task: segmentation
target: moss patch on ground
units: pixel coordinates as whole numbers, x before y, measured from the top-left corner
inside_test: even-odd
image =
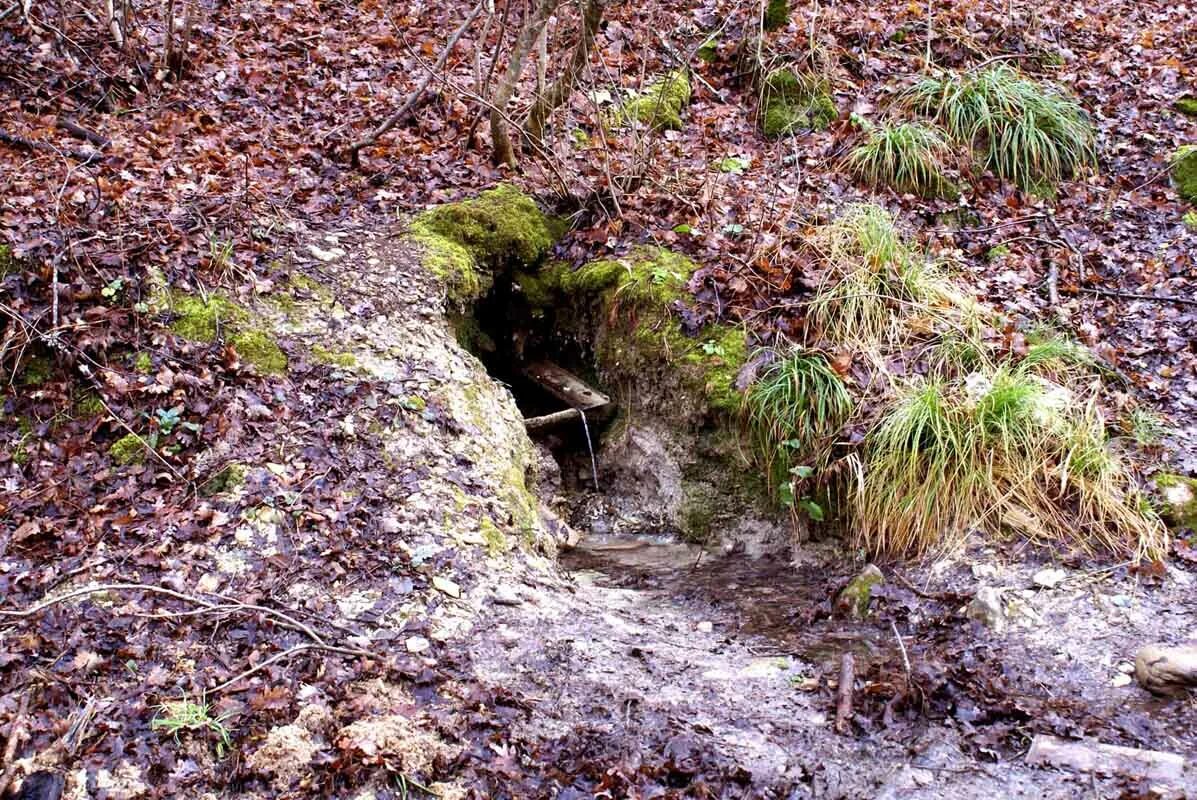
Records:
[[[115,464],[122,466],[144,462],[147,449],[142,439],[134,434],[130,433],[117,440],[109,447],[109,454]]]
[[[1197,117],[1197,98],[1193,97],[1185,97],[1177,100],[1172,107],[1180,113],[1192,117]]]
[[[230,462],[201,484],[199,488],[200,493],[205,496],[210,496],[235,490],[244,484],[248,469],[245,465],[235,462]]]
[[[1180,148],[1174,155],[1171,162],[1171,175],[1181,197],[1190,202],[1197,202],[1197,145],[1188,145]]]
[[[11,247],[5,244],[0,244],[0,281],[9,274],[17,269],[16,261],[12,255]]]
[[[409,227],[408,236],[423,248],[425,265],[445,283],[450,300],[459,305],[464,305],[486,293],[492,287],[495,272],[540,264],[565,229],[565,223],[546,214],[538,208],[533,200],[514,186],[503,184],[480,194],[477,198],[430,208],[415,216]]]
[[[771,31],[776,30],[784,26],[788,23],[790,14],[789,0],[769,0],[765,8],[763,20],[763,25],[766,31]]]
[[[617,123],[622,124],[637,122],[656,130],[666,129],[679,130],[683,127],[681,112],[690,102],[692,91],[689,77],[684,70],[676,70],[668,73],[647,87],[638,95],[625,102],[617,113]]]
[[[284,373],[287,368],[287,358],[273,337],[263,329],[254,325],[248,311],[226,297],[214,294],[203,297],[177,291],[169,291],[166,295],[166,304],[174,318],[169,327],[176,334],[191,341],[213,344],[220,335],[227,334],[227,339],[243,360],[261,373],[271,375]],[[139,354],[136,366],[143,364]]]
[[[351,352],[341,352],[329,350],[321,345],[317,344],[312,347],[311,353],[314,359],[318,362],[326,365],[348,369],[357,366],[357,359]]]
[[[769,138],[778,138],[804,130],[821,130],[826,128],[839,116],[826,80],[810,73],[800,74],[787,67],[772,71],[765,79],[761,88],[761,101],[760,122],[763,134]]]

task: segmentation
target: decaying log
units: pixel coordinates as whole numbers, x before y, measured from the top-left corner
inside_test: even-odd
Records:
[[[1026,758],[1027,764],[1063,767],[1082,772],[1149,780],[1168,781],[1180,779],[1185,771],[1185,758],[1179,754],[1098,743],[1063,739],[1048,735],[1035,735]]]

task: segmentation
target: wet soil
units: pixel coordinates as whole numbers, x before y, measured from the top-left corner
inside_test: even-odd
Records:
[[[953,560],[922,566],[886,566],[868,619],[855,621],[833,614],[834,595],[862,565],[847,561],[838,542],[806,546],[795,558],[753,559],[707,552],[656,533],[590,535],[562,558],[561,584],[525,590],[523,607],[496,610],[495,626],[476,650],[477,668],[521,696],[532,698],[514,736],[539,757],[605,764],[623,776],[616,796],[733,797],[1082,797],[1193,796],[1197,791],[1192,769],[1178,786],[1152,786],[1127,776],[1090,776],[1027,766],[1023,758],[1034,735],[1045,734],[1197,755],[1197,705],[1192,698],[1164,700],[1149,695],[1124,676],[1137,648],[1150,641],[1183,642],[1193,633],[1195,577],[1177,568],[1152,577],[1123,566],[1094,572],[1066,569],[1066,580],[1051,590],[1036,586],[1031,577],[1043,565],[1040,554],[980,546]],[[999,635],[966,618],[965,608],[977,586],[1001,587],[1014,610],[1009,631]],[[856,657],[855,708],[847,736],[833,732],[839,664],[845,651]],[[604,783],[564,769],[550,792],[538,782],[529,796],[591,796]]]

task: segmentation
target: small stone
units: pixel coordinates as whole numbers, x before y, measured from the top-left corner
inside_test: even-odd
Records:
[[[875,564],[869,564],[841,591],[835,602],[835,609],[837,613],[859,619],[863,619],[867,615],[871,601],[871,594],[874,586],[884,583],[884,577],[880,569]]]
[[[713,631],[713,623],[710,621],[702,621],[697,624],[696,628],[700,632],[705,633],[709,633]]]
[[[1049,589],[1057,587],[1067,578],[1067,574],[1063,569],[1053,568],[1045,568],[1036,572],[1032,578],[1032,582],[1037,586]]]
[[[1126,686],[1132,683],[1134,679],[1129,675],[1120,673],[1112,679],[1111,684],[1114,687],[1121,687]]]
[[[379,525],[380,532],[387,534],[395,534],[399,532],[400,526],[398,519],[390,514],[381,518]]]
[[[462,595],[459,585],[453,581],[439,576],[432,577],[432,584],[435,589],[453,598],[458,598]]]
[[[978,621],[996,633],[1002,633],[1006,630],[1007,622],[1001,591],[991,587],[980,587],[967,607],[967,616],[971,619]]]
[[[406,641],[406,645],[408,652],[415,654],[423,653],[429,650],[431,646],[431,642],[427,639],[421,636],[411,636]]]
[[[213,593],[221,586],[222,578],[214,573],[207,573],[199,579],[197,586],[200,592]]]
[[[1126,608],[1132,606],[1134,601],[1129,595],[1121,594],[1111,596],[1110,602],[1117,607]]]
[[[514,588],[506,585],[499,585],[494,592],[494,602],[499,605],[512,606],[518,606],[523,604],[523,599]]]
[[[997,568],[990,564],[974,564],[971,568],[972,575],[977,579],[995,578],[997,575]]]

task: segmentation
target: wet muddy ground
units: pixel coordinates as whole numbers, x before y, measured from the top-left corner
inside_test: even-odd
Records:
[[[1175,644],[1197,637],[1197,578],[1173,566],[1156,575],[1123,565],[1089,572],[1047,562],[1016,547],[979,549],[929,566],[882,565],[887,582],[875,590],[872,613],[860,622],[833,614],[833,597],[863,564],[846,563],[838,543],[805,546],[794,561],[722,556],[657,535],[607,535],[584,537],[578,548],[562,556],[562,586],[524,587],[524,606],[497,612],[494,629],[476,651],[478,670],[529,702],[514,736],[530,754],[567,763],[552,788],[540,782],[525,789],[531,796],[692,797],[1096,797],[1197,796],[1191,764],[1185,778],[1165,786],[1123,775],[1085,775],[1026,765],[1025,753],[1037,733],[1197,756],[1197,703],[1193,698],[1159,699],[1140,689],[1127,672],[1138,647],[1155,640]],[[1008,631],[997,633],[968,618],[965,608],[979,586],[1001,588],[1010,614]],[[840,660],[846,651],[855,656],[854,711],[845,735],[833,731]],[[1050,589],[1032,579],[1043,567],[1062,568],[1064,578]],[[590,775],[583,764],[605,764]]]

